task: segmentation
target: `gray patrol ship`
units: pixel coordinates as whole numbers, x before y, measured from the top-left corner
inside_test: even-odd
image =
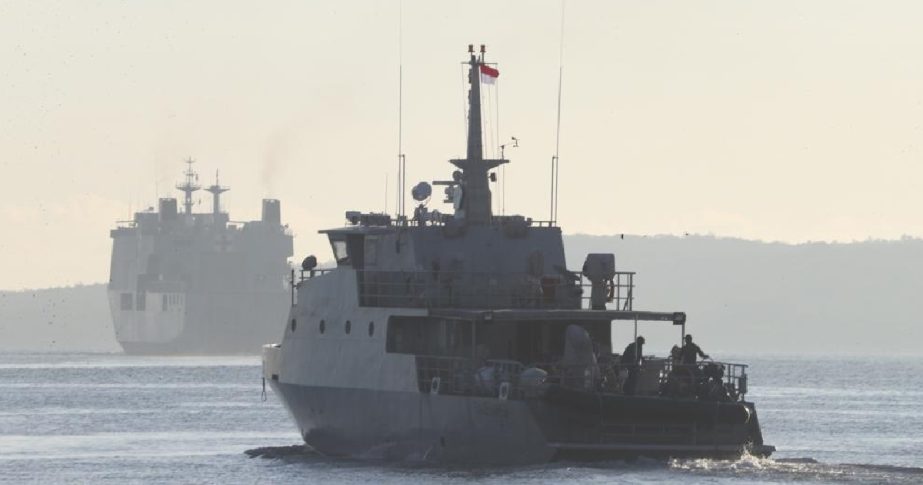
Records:
[[[133,220],[122,222],[110,232],[113,242],[108,293],[116,338],[127,354],[257,354],[262,344],[278,335],[278,324],[284,320],[289,309],[289,292],[287,282],[291,270],[289,260],[293,251],[292,234],[281,223],[280,202],[273,199],[263,199],[261,220],[242,222],[230,222],[228,213],[221,210],[220,195],[229,189],[216,183],[204,189],[212,194],[212,211],[208,213],[193,213],[193,193],[202,188],[192,167],[193,161],[188,159],[184,182],[176,186],[184,195],[184,211],[178,212],[176,198],[160,198],[157,212],[151,209],[134,214]]]
[[[747,453],[768,456],[775,448],[764,444],[754,404],[746,400],[746,365],[712,362],[682,365],[677,348],[673,358],[627,359],[612,352],[612,325],[674,325],[681,337],[685,335],[686,315],[682,312],[639,311],[633,308],[634,272],[616,271],[614,254],[590,254],[579,272],[566,269],[561,229],[554,223],[492,214],[491,193],[492,171],[509,160],[483,158],[479,76],[485,57],[469,48],[469,120],[466,158],[449,161],[457,168],[450,180],[433,182],[443,187],[454,212],[445,214],[427,208],[432,185],[420,182],[411,193],[419,204],[412,217],[347,211],[345,227],[320,231],[328,236],[337,267],[318,270],[315,256],[306,258],[293,289],[292,305],[281,342],[263,346],[263,375],[293,418],[306,444],[324,455],[473,464],[527,464],[559,459],[652,456],[732,457]]]

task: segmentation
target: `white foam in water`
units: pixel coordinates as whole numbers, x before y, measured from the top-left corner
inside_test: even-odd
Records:
[[[697,474],[724,476],[732,475],[741,480],[751,479],[768,480],[806,480],[875,482],[886,481],[892,483],[919,483],[923,478],[923,468],[885,466],[879,465],[830,464],[819,462],[812,458],[775,459],[761,458],[746,454],[736,460],[692,459],[688,460],[674,459],[669,462],[671,468]]]

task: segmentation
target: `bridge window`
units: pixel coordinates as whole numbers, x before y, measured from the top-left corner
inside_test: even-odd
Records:
[[[349,265],[349,256],[347,250],[347,244],[345,239],[339,239],[341,238],[334,239],[332,236],[330,240],[334,255],[334,256],[338,266],[341,265]]]
[[[351,266],[357,269],[362,269],[364,265],[365,255],[364,242],[365,236],[361,234],[329,234],[329,240],[338,266]]]
[[[377,264],[378,243],[379,237],[369,236],[365,238],[365,243],[364,247],[365,251],[364,260],[364,264],[367,266],[373,266]]]

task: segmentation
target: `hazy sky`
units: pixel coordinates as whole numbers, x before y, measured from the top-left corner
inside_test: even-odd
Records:
[[[400,2],[0,1],[0,289],[106,281],[113,223],[169,194],[180,176],[183,158],[193,156],[207,182],[219,168],[222,182],[233,189],[224,197],[233,220],[258,218],[261,197],[281,198],[284,218],[296,233],[296,261],[313,252],[325,259],[330,251],[315,231],[342,223],[345,209],[384,210],[386,176],[389,208],[393,210],[397,140]],[[570,0],[565,8],[560,220],[568,233],[707,233],[792,242],[923,236],[923,128],[923,2],[824,1],[628,2]],[[452,168],[444,161],[464,154],[464,97],[461,63],[468,43],[487,43],[489,60],[499,62],[499,118],[499,139],[520,138],[522,147],[508,151],[506,212],[548,218],[549,157],[553,154],[561,11],[560,1],[405,1],[403,7],[404,149],[408,162],[408,184],[446,177]]]

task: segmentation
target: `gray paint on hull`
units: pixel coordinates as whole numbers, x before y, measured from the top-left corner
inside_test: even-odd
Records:
[[[695,444],[686,437],[673,442],[629,443],[607,442],[601,430],[605,428],[599,417],[566,411],[539,400],[501,400],[496,398],[435,395],[426,393],[294,385],[270,380],[271,385],[293,416],[306,443],[322,454],[367,459],[489,465],[521,465],[547,462],[557,458],[580,459],[611,459],[643,456],[658,457],[736,457],[744,451],[751,426],[758,428],[757,422],[736,427],[733,437],[720,438],[706,434]],[[759,446],[753,449],[754,454],[767,455],[772,452],[772,448]],[[568,441],[559,441],[566,436]]]
[[[306,443],[322,454],[401,461],[421,461],[445,463],[522,464],[546,462],[553,457],[555,450],[547,445],[526,404],[521,401],[503,401],[493,398],[480,398],[434,395],[415,392],[384,391],[364,389],[302,386],[271,381],[272,388],[278,393],[295,420]]]

